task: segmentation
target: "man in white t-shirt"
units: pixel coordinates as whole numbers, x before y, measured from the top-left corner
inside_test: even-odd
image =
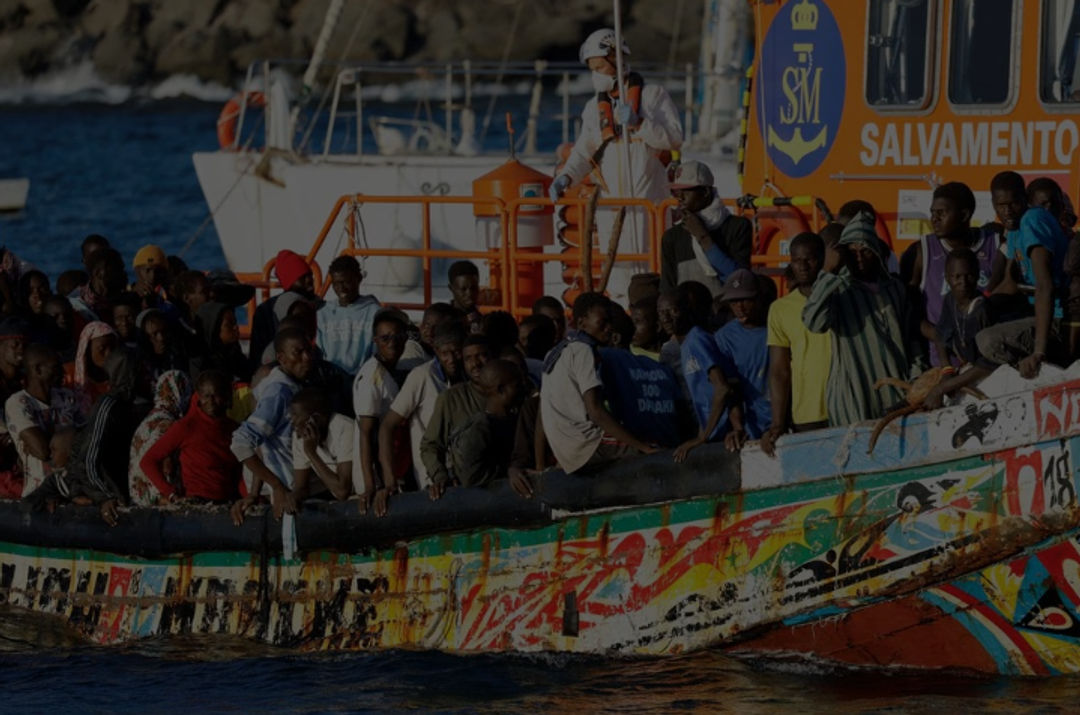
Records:
[[[72,391],[59,387],[62,372],[58,355],[51,347],[33,343],[25,349],[24,362],[26,373],[26,387],[10,396],[4,405],[8,429],[24,468],[24,483],[22,495],[26,496],[41,486],[52,473],[63,466],[55,441],[59,433],[72,430],[81,425],[84,419],[79,410],[77,398]]]
[[[290,405],[290,418],[293,424],[292,448],[295,479],[293,491],[299,499],[328,492],[337,500],[346,500],[350,494],[352,486],[352,466],[355,440],[353,419],[333,412],[327,394],[315,388],[304,388],[295,394]]]
[[[374,355],[363,364],[353,383],[353,404],[357,427],[355,431],[357,441],[352,468],[353,492],[360,496],[360,511],[365,514],[380,484],[377,461],[377,439],[380,423],[398,394],[407,374],[399,365],[405,348],[407,319],[402,312],[392,309],[384,309],[376,315],[373,324]],[[400,464],[394,470],[394,477],[401,476],[395,473],[405,469]],[[394,441],[405,444],[399,435],[395,434]]]
[[[654,453],[656,448],[639,440],[622,427],[604,406],[603,387],[599,374],[598,348],[607,344],[610,337],[610,300],[600,293],[582,293],[573,304],[573,316],[577,329],[552,350],[545,359],[544,376],[541,388],[541,420],[546,437],[561,468],[567,473],[590,471],[622,456],[638,453]]]
[[[403,423],[408,422],[413,468],[418,488],[427,490],[432,484],[422,460],[421,443],[427,426],[434,412],[438,396],[450,386],[463,380],[462,353],[466,332],[460,322],[441,323],[436,329],[432,341],[436,358],[412,370],[382,421],[379,434],[379,455],[381,468],[384,474],[392,470],[392,435]]]

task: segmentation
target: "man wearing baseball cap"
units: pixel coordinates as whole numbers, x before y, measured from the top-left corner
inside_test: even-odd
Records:
[[[688,161],[679,165],[675,172],[670,191],[680,203],[681,218],[665,232],[661,240],[661,291],[674,290],[678,284],[691,280],[704,283],[715,298],[721,294],[724,282],[737,268],[749,268],[753,233],[751,222],[744,217],[732,215],[720,199],[715,188],[712,172],[700,161]]]
[[[135,255],[133,262],[135,281],[129,289],[139,295],[142,300],[142,309],[159,307],[163,300],[161,293],[164,285],[168,279],[168,263],[166,255],[162,248],[154,244],[147,244],[140,248]]]
[[[746,439],[759,439],[772,421],[768,387],[769,353],[767,343],[766,319],[769,299],[762,287],[767,278],[755,274],[748,269],[741,268],[732,272],[725,282],[722,298],[734,317],[716,332],[715,337],[721,356],[720,366],[726,379],[737,384],[739,397],[737,407],[742,410],[741,419],[732,419],[732,430],[725,438],[728,449],[739,450]]]

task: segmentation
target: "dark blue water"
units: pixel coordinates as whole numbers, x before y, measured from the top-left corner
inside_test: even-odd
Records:
[[[958,708],[958,712],[1075,711],[1080,685],[1076,679],[1037,680],[980,680],[938,676],[890,676],[861,673],[801,674],[761,668],[709,652],[665,659],[629,660],[558,656],[455,656],[433,653],[391,652],[367,654],[286,655],[242,643],[172,642],[154,641],[122,649],[70,647],[0,654],[0,707],[3,711],[214,712],[284,711],[295,712],[363,711],[422,709],[449,712],[671,712],[677,710],[759,712],[935,712]]]
[[[64,269],[80,266],[79,243],[90,233],[104,234],[129,260],[140,245],[157,242],[169,253],[179,252],[208,214],[191,161],[192,151],[216,149],[215,123],[219,107],[213,105],[182,103],[125,107],[77,106],[0,109],[0,136],[4,136],[5,151],[0,152],[0,178],[24,176],[32,179],[27,209],[16,215],[0,216],[0,242],[47,272],[53,279]],[[225,263],[211,223],[184,256],[191,266],[210,269]]]
[[[0,614],[0,711],[78,711],[354,711],[428,709],[452,712],[623,712],[688,710],[756,712],[893,711],[1078,711],[1080,678],[978,680],[939,676],[887,676],[858,673],[801,673],[745,664],[711,652],[666,659],[634,660],[558,657],[463,657],[426,653],[297,656],[241,642],[155,640],[116,650],[79,645],[47,622],[12,613]],[[154,241],[171,253],[179,252],[208,216],[190,159],[192,151],[215,149],[217,104],[160,103],[125,107],[74,106],[39,108],[0,108],[0,177],[28,176],[32,182],[28,208],[15,216],[0,216],[0,241],[53,276],[79,264],[79,243],[89,232],[104,233],[129,260],[139,245]],[[209,270],[224,262],[211,224],[183,255],[192,267]]]

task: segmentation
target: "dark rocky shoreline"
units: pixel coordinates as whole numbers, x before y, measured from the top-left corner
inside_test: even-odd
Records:
[[[0,0],[0,83],[27,81],[90,61],[106,82],[134,86],[149,84],[180,73],[232,86],[237,83],[252,60],[268,58],[309,58],[330,0]],[[589,31],[612,23],[612,4],[606,0],[348,0],[326,56],[335,61],[340,58],[356,23],[362,23],[346,58],[352,60],[500,60],[516,14],[520,13],[510,53],[511,60],[576,60],[578,44]],[[700,42],[701,0],[624,0],[624,29],[637,61],[666,62],[672,51],[672,36],[679,27],[674,56],[678,63],[696,60]]]

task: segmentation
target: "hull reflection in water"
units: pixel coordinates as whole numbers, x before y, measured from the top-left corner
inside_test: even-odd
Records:
[[[296,521],[302,558],[286,561],[280,555],[280,526],[264,514],[235,529],[223,510],[129,511],[120,526],[106,530],[92,509],[23,516],[12,503],[0,507],[0,592],[13,607],[59,616],[94,643],[118,644],[149,636],[199,634],[240,636],[265,644],[309,651],[420,648],[460,653],[553,652],[609,655],[669,655],[718,646],[747,657],[766,656],[856,667],[932,668],[1035,676],[1080,671],[1080,541],[1076,462],[1080,417],[1074,414],[1080,382],[1069,382],[966,407],[948,408],[895,423],[885,431],[872,456],[866,453],[871,424],[786,437],[775,461],[752,449],[733,456],[716,447],[701,449],[677,468],[666,454],[626,462],[594,478],[546,474],[535,500],[520,500],[503,484],[491,490],[454,489],[434,504],[421,494],[399,496],[389,519],[358,515],[354,504],[307,505]]]

